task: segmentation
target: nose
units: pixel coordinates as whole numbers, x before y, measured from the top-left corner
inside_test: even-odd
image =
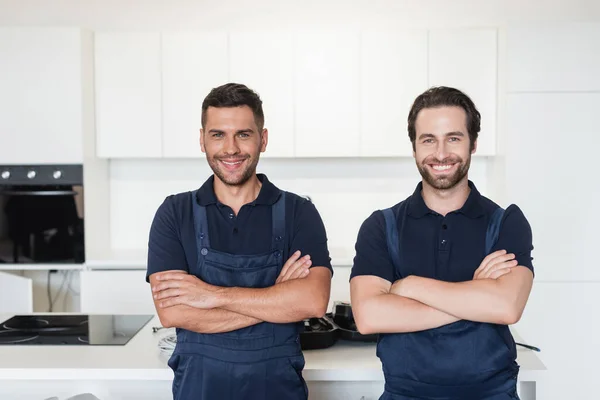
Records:
[[[446,147],[448,143],[444,140],[442,140],[437,142],[436,153],[435,151],[436,158],[440,161],[444,160],[448,156],[448,152]]]
[[[235,136],[231,135],[226,137],[225,142],[223,148],[223,152],[227,155],[234,155],[240,152]]]

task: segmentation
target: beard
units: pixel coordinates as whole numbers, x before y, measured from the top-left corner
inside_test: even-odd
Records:
[[[257,153],[254,158],[249,155],[240,155],[233,157],[219,156],[207,157],[208,163],[214,174],[224,183],[228,186],[243,186],[256,172],[256,168],[258,163],[259,155]],[[238,170],[232,171],[227,170],[220,161],[242,161],[242,165]]]
[[[447,190],[454,187],[465,178],[469,170],[471,159],[471,154],[465,161],[461,158],[455,155],[439,160],[432,156],[426,158],[421,164],[417,163],[418,170],[425,182],[435,189],[442,190]],[[458,164],[457,167],[453,173],[435,175],[431,173],[428,164]]]

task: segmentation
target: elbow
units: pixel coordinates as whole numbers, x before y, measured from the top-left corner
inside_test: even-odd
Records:
[[[515,324],[520,321],[521,317],[522,317],[523,309],[513,302],[509,302],[504,308],[504,310],[500,318],[500,323],[506,325],[511,325]]]
[[[359,333],[363,335],[368,335],[372,334],[377,333],[376,327],[374,326],[372,322],[368,317],[369,313],[362,312],[361,308],[355,305],[353,308],[353,314],[354,322]]]
[[[327,311],[327,301],[318,301],[311,305],[310,309],[306,311],[308,311],[308,318],[323,318],[325,315]]]
[[[159,320],[163,328],[173,328],[177,327],[177,324],[174,318],[174,317],[173,313],[168,312],[165,310],[158,310],[157,312]]]

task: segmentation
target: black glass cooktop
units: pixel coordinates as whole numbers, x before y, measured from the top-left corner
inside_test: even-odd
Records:
[[[0,323],[0,345],[124,345],[144,327],[154,316],[151,315],[49,315],[18,315]]]

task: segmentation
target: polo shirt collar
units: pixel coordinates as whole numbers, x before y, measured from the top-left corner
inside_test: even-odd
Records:
[[[282,191],[269,181],[266,175],[262,174],[257,174],[258,179],[261,181],[262,185],[257,198],[252,202],[248,204],[252,205],[273,205],[279,198]],[[214,175],[211,175],[199,189],[196,196],[199,205],[203,206],[207,206],[211,204],[216,204],[220,206],[224,205],[220,202],[219,202],[214,191]]]
[[[463,214],[470,218],[476,218],[484,214],[484,209],[482,205],[482,197],[473,182],[469,180],[468,183],[470,190],[469,196],[461,208],[452,212]],[[408,200],[408,214],[413,217],[420,218],[428,214],[435,214],[435,212],[428,208],[421,194],[423,185],[420,181],[415,190]]]

